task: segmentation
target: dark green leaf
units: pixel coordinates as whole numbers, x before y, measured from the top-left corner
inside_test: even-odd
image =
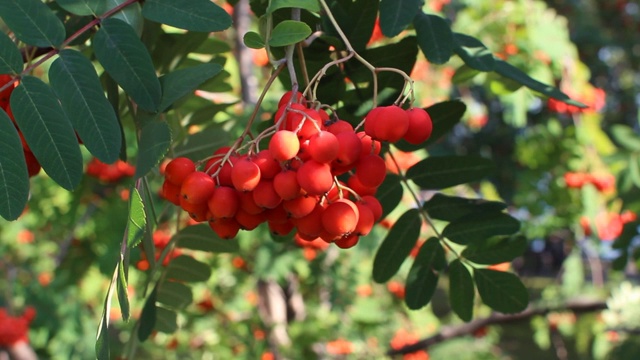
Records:
[[[365,49],[371,37],[378,13],[379,5],[379,0],[356,0],[352,1],[333,1],[329,2],[330,9],[340,28],[356,51],[360,51]],[[327,35],[339,39],[339,35],[332,23],[326,19],[325,26]],[[343,47],[341,43],[339,44],[332,44],[337,48]]]
[[[586,108],[586,105],[574,100],[570,99],[569,96],[562,92],[558,88],[540,82],[530,77],[526,73],[512,65],[500,59],[494,59],[495,63],[494,71],[499,74],[507,78],[515,81],[535,91],[550,97],[581,108]]]
[[[384,36],[391,38],[400,34],[409,25],[420,10],[423,0],[381,0],[379,5],[380,17],[380,27]]]
[[[400,202],[402,198],[404,189],[402,185],[401,180],[399,176],[394,174],[387,174],[383,182],[378,189],[376,196],[382,206],[383,210],[382,218],[385,218],[389,213],[395,209]]]
[[[472,68],[467,65],[463,65],[456,69],[456,70],[452,78],[452,82],[455,84],[459,84],[464,83],[470,80],[480,73],[481,72]]]
[[[495,171],[495,165],[492,160],[483,158],[476,156],[442,156],[436,157],[432,156],[425,159],[414,165],[407,170],[406,176],[423,189],[441,189],[451,187],[457,185],[479,181],[491,174]]]
[[[4,32],[0,32],[0,74],[18,74],[22,71],[23,67],[23,62],[21,54],[17,46]]]
[[[479,294],[483,302],[494,310],[504,313],[516,313],[522,311],[527,307],[529,296],[526,289],[518,277],[511,273],[486,269],[474,269],[474,277]]]
[[[212,78],[222,70],[222,66],[211,63],[207,63],[174,71],[161,77],[160,81],[162,89],[162,98],[159,111],[164,112],[176,101],[188,94],[193,92],[199,85]]]
[[[171,334],[175,332],[178,328],[177,321],[177,314],[175,311],[163,308],[164,307],[157,307],[156,319],[155,330],[162,332],[166,334]]]
[[[235,253],[239,251],[238,241],[221,239],[207,224],[199,224],[184,228],[174,235],[177,247],[187,249],[205,251],[215,253]]]
[[[454,242],[462,245],[466,245],[475,242],[483,241],[493,236],[502,235],[510,235],[518,231],[520,227],[520,222],[516,219],[505,213],[496,213],[480,214],[474,213],[449,223],[443,230],[442,235]]]
[[[269,45],[275,47],[291,45],[304,40],[310,35],[312,31],[310,27],[306,24],[304,22],[292,20],[286,20],[277,24],[273,29],[271,33],[271,37],[269,40]]]
[[[299,8],[307,10],[313,13],[317,13],[321,10],[319,4],[317,0],[271,0],[267,9],[267,13],[270,14],[281,8]]]
[[[113,163],[118,159],[121,143],[120,125],[113,108],[105,96],[99,78],[90,60],[77,51],[68,49],[60,52],[58,58],[52,64],[49,70],[49,77],[51,85],[60,100],[62,106],[86,148],[96,157],[106,163]]]
[[[29,180],[25,157],[18,133],[10,118],[5,112],[0,110],[0,216],[8,220],[16,220],[22,213],[28,200],[29,190]]]
[[[135,2],[128,5],[111,16],[110,18],[120,20],[130,25],[134,30],[137,36],[141,36],[144,24],[144,20],[141,13],[141,7],[139,2]],[[97,14],[101,15],[130,0],[101,0],[96,11]]]
[[[214,151],[223,146],[230,144],[231,139],[228,132],[226,132],[220,125],[213,125],[195,134],[189,136],[181,143],[175,147],[174,151],[175,157],[184,156],[197,159],[203,158],[211,155]]]
[[[136,187],[132,187],[130,191],[129,218],[127,230],[127,245],[130,247],[135,247],[142,239],[146,226],[147,219],[143,201]]]
[[[246,46],[253,49],[261,49],[265,47],[265,42],[261,35],[255,32],[251,31],[248,31],[243,37],[243,41]]]
[[[495,65],[495,61],[493,55],[481,41],[471,36],[459,33],[454,33],[453,36],[455,46],[453,50],[469,67],[476,70],[485,72],[488,71],[493,71]]]
[[[612,248],[617,249],[624,249],[628,248],[631,244],[633,240],[638,234],[638,228],[640,225],[640,221],[634,221],[623,224],[623,230],[619,237],[612,243]]]
[[[0,0],[0,15],[8,27],[13,31],[17,38],[27,44],[39,47],[58,47],[64,42],[66,34],[64,26],[61,20],[55,15],[51,9],[40,0]]]
[[[76,15],[83,16],[96,15],[100,6],[100,3],[105,0],[56,0],[57,4],[64,9],[69,12]]]
[[[164,281],[159,285],[157,301],[174,309],[182,309],[189,305],[193,302],[193,295],[190,287],[181,283],[169,281]]]
[[[407,257],[417,241],[420,233],[420,228],[422,223],[418,209],[410,209],[403,214],[396,222],[390,230],[377,251],[373,263],[373,278],[377,283],[383,283],[389,280],[397,272],[404,261]]]
[[[489,201],[482,199],[471,199],[445,195],[437,192],[433,197],[424,203],[424,208],[428,213],[430,217],[441,220],[448,221],[453,221],[472,213],[500,212],[506,208],[506,204],[498,201]]]
[[[408,274],[406,282],[406,291],[405,302],[410,309],[417,310],[428,304],[434,294],[439,278],[439,272],[446,266],[445,252],[437,238],[433,237],[425,242],[421,247]]]
[[[16,121],[27,143],[47,174],[62,187],[68,190],[73,190],[79,183],[82,177],[83,169],[83,163],[81,153],[75,133],[57,98],[51,88],[41,80],[32,76],[25,76],[18,87],[14,89],[10,101],[11,108]]]
[[[449,286],[450,292],[449,297],[452,310],[463,320],[467,322],[471,320],[473,313],[473,306],[475,294],[473,279],[468,269],[463,265],[459,259],[456,259],[449,264]]]
[[[149,20],[169,25],[186,30],[204,32],[216,32],[224,30],[230,27],[232,23],[232,19],[226,11],[214,3],[208,0],[146,0],[142,11],[142,15]]]
[[[640,151],[640,140],[635,132],[629,126],[621,124],[614,124],[611,128],[611,133],[614,140],[623,147],[628,150],[633,151]]]
[[[626,267],[628,262],[629,256],[628,252],[623,250],[620,254],[620,256],[613,260],[611,264],[613,270],[618,271],[623,271]]]
[[[508,237],[481,242],[473,242],[462,252],[461,256],[475,263],[489,265],[513,261],[512,260],[522,255],[526,249],[527,245],[526,237],[521,236],[517,236],[515,237]]]
[[[93,38],[93,47],[97,58],[109,74],[142,109],[152,112],[157,112],[161,101],[161,87],[150,56],[145,47],[136,34],[131,26],[118,19],[109,18],[103,21],[100,29]]]
[[[453,34],[449,25],[444,19],[438,16],[421,13],[414,18],[413,23],[415,28],[419,46],[429,62],[437,64],[444,64],[449,60],[453,52]]]
[[[435,104],[425,109],[429,114],[433,123],[433,131],[430,137],[425,144],[427,147],[432,144],[451,131],[455,125],[459,123],[466,110],[466,105],[462,102],[458,100],[450,100]]]
[[[159,164],[160,160],[164,157],[168,150],[171,143],[171,132],[166,122],[153,121],[146,124],[142,129],[140,134],[138,159],[136,165],[135,179],[139,178],[147,174],[151,169]]]
[[[152,292],[149,295],[142,310],[139,321],[140,325],[138,329],[138,340],[143,343],[152,333],[156,324],[156,320],[157,308],[156,304],[157,294],[157,288],[154,288]]]
[[[211,268],[207,265],[189,256],[181,255],[171,260],[168,266],[166,276],[170,279],[174,279],[179,281],[192,282],[202,282],[208,280],[211,274]]]
[[[95,347],[96,358],[99,360],[111,360],[110,354],[109,341],[108,337],[109,337],[107,322],[107,318],[109,315],[104,311],[99,327]]]
[[[119,301],[122,317],[124,321],[128,321],[130,317],[130,307],[128,295],[127,275],[125,269],[124,261],[120,261],[118,265],[117,288],[118,301]]]

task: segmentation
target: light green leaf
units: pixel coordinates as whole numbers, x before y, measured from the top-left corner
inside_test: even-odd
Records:
[[[154,167],[158,165],[169,149],[171,142],[171,130],[166,122],[152,121],[144,125],[140,133],[139,148],[138,158],[136,164],[136,171],[134,177],[137,179],[145,175]]]
[[[444,64],[449,60],[453,52],[453,34],[449,25],[444,19],[438,16],[421,13],[414,18],[413,22],[418,40],[419,45],[422,51],[429,62],[436,64]]]
[[[16,220],[22,213],[28,200],[29,190],[29,181],[27,168],[23,151],[19,135],[14,125],[9,117],[4,111],[0,110],[0,216],[8,220]]]
[[[118,264],[117,289],[118,301],[119,301],[122,317],[125,322],[129,320],[130,316],[130,305],[128,297],[127,270],[126,272],[125,268],[124,261],[120,261]]]
[[[18,87],[14,88],[10,101],[10,105],[17,123],[27,143],[47,174],[62,187],[68,190],[73,190],[80,182],[83,172],[83,163],[81,153],[75,133],[57,98],[51,88],[41,80],[32,76],[25,76]]]
[[[134,31],[129,25],[120,20],[111,18],[103,21],[100,29],[93,38],[93,46],[96,56],[107,72],[142,109],[152,112],[158,111],[161,100],[161,87],[150,56],[147,50]]]
[[[286,20],[277,24],[273,29],[269,41],[269,45],[274,47],[291,45],[297,43],[306,39],[312,32],[311,28],[306,24],[300,21],[290,20]]]
[[[22,71],[23,67],[23,62],[21,54],[17,46],[4,32],[0,32],[0,74],[18,74]]]
[[[218,64],[206,63],[187,68],[176,70],[161,77],[160,82],[162,89],[162,98],[159,111],[164,112],[176,101],[188,94],[193,92],[198,86],[217,75],[223,68]]]
[[[410,209],[403,214],[396,222],[390,230],[377,251],[373,263],[373,280],[379,283],[383,283],[389,280],[398,270],[411,251],[418,239],[422,222],[419,213],[418,209]]]
[[[142,15],[149,20],[165,24],[186,30],[204,32],[216,32],[224,30],[231,26],[232,20],[229,14],[223,9],[214,3],[208,0],[146,0],[142,10]]]
[[[257,33],[252,31],[248,31],[243,37],[243,41],[246,46],[253,49],[261,49],[265,47],[265,43],[264,40],[261,35]]]
[[[27,44],[39,47],[52,47],[57,48],[64,42],[66,34],[64,26],[62,22],[53,12],[49,7],[40,0],[0,0],[0,16],[8,27],[13,31],[17,38]]]
[[[132,187],[130,191],[129,218],[127,232],[127,245],[131,248],[136,246],[141,241],[146,228],[147,219],[143,201],[137,188]]]
[[[299,8],[307,10],[313,13],[320,13],[320,6],[317,0],[271,0],[267,9],[267,14],[270,14],[279,9],[284,8]]]
[[[455,46],[453,50],[470,68],[484,72],[493,70],[495,66],[495,63],[493,55],[480,40],[468,35],[459,33],[454,33],[454,40]]]
[[[106,163],[114,163],[118,158],[122,142],[120,125],[113,108],[105,96],[98,76],[90,60],[80,53],[74,50],[67,49],[60,52],[58,58],[52,64],[49,70],[49,77],[51,85],[60,100],[62,106],[86,148],[96,157]]]

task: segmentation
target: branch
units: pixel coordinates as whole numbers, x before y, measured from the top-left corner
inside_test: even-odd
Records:
[[[607,308],[606,302],[602,300],[592,299],[574,299],[561,306],[536,308],[529,307],[525,310],[516,314],[505,314],[495,313],[487,317],[474,320],[468,323],[443,327],[439,333],[430,337],[421,340],[413,344],[408,345],[398,349],[391,349],[387,351],[387,355],[391,356],[401,354],[407,354],[426,349],[431,346],[445,341],[454,338],[472,334],[482,328],[491,325],[503,324],[522,321],[529,319],[535,316],[544,315],[550,312],[563,311],[571,311],[575,313],[581,313],[599,311]]]

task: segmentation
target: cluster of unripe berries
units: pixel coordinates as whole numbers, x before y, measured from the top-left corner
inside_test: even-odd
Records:
[[[19,134],[21,141],[29,177],[33,177],[39,173],[41,169],[41,166],[29,147],[16,123],[11,110],[9,102],[11,94],[16,84],[12,84],[6,89],[0,92],[0,106],[7,114],[12,121]],[[0,87],[4,86],[10,82],[13,81],[11,75],[0,74]]]
[[[318,238],[343,248],[353,247],[358,241],[360,236],[367,235],[382,215],[382,206],[375,196],[386,175],[386,164],[380,155],[381,141],[393,142],[403,139],[414,144],[424,142],[431,134],[431,120],[425,110],[419,109],[404,110],[397,106],[377,107],[368,114],[364,122],[364,131],[357,132],[350,123],[330,116],[324,110],[309,107],[300,93],[287,92],[281,99],[272,126],[257,136],[246,154],[241,154],[231,147],[219,148],[209,159],[198,164],[187,158],[179,157],[168,163],[165,169],[165,180],[161,191],[162,196],[187,211],[194,220],[201,222],[207,221],[213,230],[222,238],[234,238],[240,229],[252,230],[265,221],[274,235],[287,235],[295,229],[298,237],[311,241]],[[268,147],[258,151],[259,141],[270,136]]]

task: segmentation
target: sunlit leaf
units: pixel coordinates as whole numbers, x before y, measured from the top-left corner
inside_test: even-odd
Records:
[[[396,222],[390,230],[377,251],[373,263],[373,280],[381,284],[387,281],[394,275],[395,275],[417,241],[420,233],[420,228],[422,223],[418,209],[410,209],[403,214]]]
[[[274,47],[291,45],[304,40],[310,35],[312,31],[310,27],[306,24],[304,22],[292,20],[286,20],[277,24],[273,29],[271,33],[271,37],[269,40],[269,45]]]
[[[527,290],[517,276],[511,273],[486,269],[474,269],[474,277],[479,294],[483,302],[494,310],[504,313],[516,313],[524,310],[528,306],[529,296]]]
[[[146,226],[147,219],[143,201],[137,188],[132,187],[130,191],[129,218],[127,230],[127,245],[130,247],[134,247],[141,242]]]
[[[0,16],[5,23],[14,33],[18,39],[27,44],[39,47],[58,47],[64,42],[66,34],[64,26],[61,20],[55,15],[51,9],[40,0],[0,0]]]
[[[124,321],[128,321],[130,317],[130,305],[128,297],[128,291],[127,276],[123,260],[118,263],[118,275],[116,280],[117,282],[117,291],[118,299],[120,306],[122,317]]]
[[[422,0],[381,0],[379,5],[380,17],[380,27],[384,36],[391,38],[396,36],[410,25],[416,15],[420,10],[422,4]]]
[[[471,214],[460,219],[455,220],[447,225],[442,232],[443,236],[458,244],[465,245],[476,242],[484,241],[490,237],[500,235],[510,235],[518,231],[520,227],[520,222],[509,215],[500,212],[495,213],[479,214]]]
[[[157,22],[162,23],[186,30],[204,32],[216,32],[224,30],[231,26],[232,20],[229,14],[219,6],[208,0],[148,0],[144,2],[142,14],[146,19]]]
[[[424,242],[421,247],[407,276],[405,302],[409,308],[414,310],[422,308],[429,303],[435,291],[439,278],[439,273],[446,265],[445,253],[438,239],[433,237]]]
[[[15,220],[21,215],[27,203],[29,192],[29,180],[25,157],[23,151],[21,142],[17,131],[10,118],[4,111],[0,111],[0,216],[8,220]]]
[[[453,50],[470,68],[484,72],[493,70],[495,66],[495,61],[493,55],[480,40],[469,35],[458,33],[454,33],[454,40],[455,46]]]
[[[626,125],[620,124],[613,124],[610,130],[613,138],[616,142],[626,149],[632,151],[640,151],[640,140],[637,135],[632,128]]]
[[[235,253],[239,251],[238,241],[221,239],[207,224],[199,224],[184,228],[174,235],[176,243],[179,248],[204,251],[215,253]]]
[[[495,165],[492,160],[474,156],[431,156],[417,163],[407,170],[406,176],[423,189],[441,189],[467,183],[476,182],[481,180],[495,171]]]
[[[473,314],[473,306],[475,294],[473,279],[468,269],[463,265],[459,259],[456,259],[449,264],[449,298],[452,309],[463,321],[470,321]]]
[[[421,13],[414,18],[413,22],[418,40],[419,45],[422,51],[429,62],[437,64],[444,64],[449,60],[453,52],[453,34],[449,25],[444,19],[438,16]]]

